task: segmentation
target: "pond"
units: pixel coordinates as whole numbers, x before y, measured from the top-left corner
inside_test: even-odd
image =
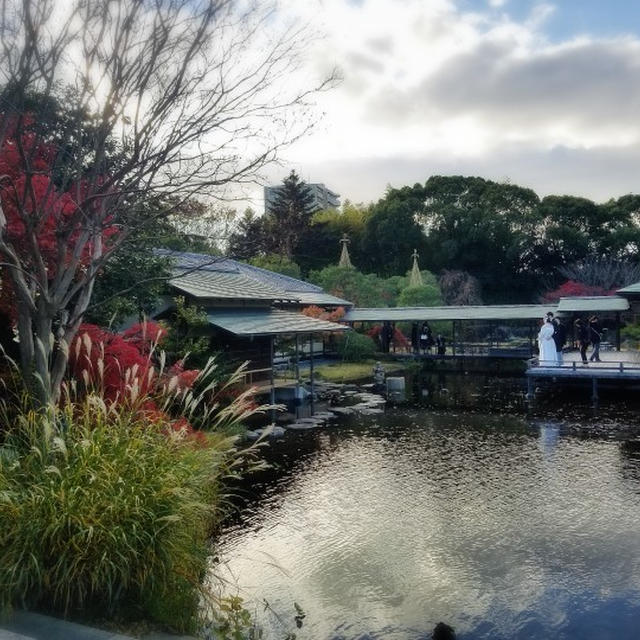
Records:
[[[295,602],[307,613],[300,630],[294,627],[298,640],[377,639],[385,640],[426,639],[440,620],[455,628],[458,639],[573,638],[584,640],[638,638],[637,621],[640,616],[640,460],[622,441],[638,432],[632,413],[603,427],[599,416],[581,417],[579,432],[573,423],[540,415],[533,417],[515,413],[502,415],[432,408],[389,409],[384,415],[357,419],[336,428],[289,434],[265,452],[274,467],[242,488],[244,495],[237,516],[223,531],[216,547],[222,571],[239,589],[266,629],[265,638],[282,639],[291,628]]]

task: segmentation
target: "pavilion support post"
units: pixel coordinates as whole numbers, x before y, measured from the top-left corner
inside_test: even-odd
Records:
[[[314,384],[314,353],[313,334],[310,334],[310,394],[311,392],[310,401],[311,415],[315,414],[314,413],[314,393],[315,389]]]
[[[271,410],[271,423],[274,424],[275,422],[275,386],[274,363],[274,336],[270,336],[270,341],[270,403],[272,407]]]
[[[295,334],[295,358],[294,360],[295,366],[294,370],[296,382],[295,391],[295,396],[294,403],[296,407],[296,414],[299,414],[298,408],[298,404],[300,397],[300,377],[299,354],[299,334]]]
[[[616,351],[621,352],[621,316],[620,312],[616,312]]]
[[[454,319],[452,322],[452,355],[455,356],[456,354],[456,322]]]

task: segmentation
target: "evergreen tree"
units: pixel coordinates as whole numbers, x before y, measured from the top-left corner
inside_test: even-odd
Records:
[[[230,235],[227,254],[231,257],[242,260],[248,260],[266,253],[266,244],[264,219],[257,217],[255,213],[251,208],[247,208],[238,222],[235,231]]]
[[[295,171],[291,171],[290,175],[284,179],[283,183],[278,189],[275,202],[266,213],[265,220],[267,232],[274,244],[275,252],[288,259],[293,259],[294,251],[305,229],[309,227],[314,210],[313,204],[314,198],[308,186],[298,176]]]

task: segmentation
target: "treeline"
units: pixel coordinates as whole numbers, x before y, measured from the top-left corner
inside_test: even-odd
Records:
[[[341,236],[348,234],[351,262],[358,271],[384,278],[404,275],[410,267],[412,250],[418,249],[421,268],[438,275],[454,272],[460,278],[460,272],[480,285],[482,301],[489,303],[513,303],[534,301],[568,280],[563,272],[571,265],[580,272],[580,265],[606,264],[609,277],[612,263],[633,267],[637,260],[640,237],[640,195],[627,195],[600,205],[586,198],[570,196],[548,196],[542,199],[532,190],[508,183],[499,183],[477,177],[451,176],[433,176],[423,184],[390,189],[377,203],[366,206],[345,202],[342,211],[312,211],[305,184],[293,173],[282,182],[284,187],[273,209],[260,217],[247,211],[230,237],[228,251],[235,257],[282,269],[319,280],[318,272],[339,262]],[[638,271],[632,268],[620,268],[614,286],[624,286]]]

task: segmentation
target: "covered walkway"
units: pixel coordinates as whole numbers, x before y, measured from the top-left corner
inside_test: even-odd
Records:
[[[629,301],[616,295],[595,297],[563,298],[556,304],[443,306],[433,307],[358,308],[348,310],[342,321],[349,324],[410,323],[439,323],[436,329],[446,333],[447,355],[457,357],[529,358],[534,355],[537,335],[542,318],[550,311],[564,320],[571,341],[574,318],[597,314],[607,318],[615,332],[615,347],[620,350],[620,332],[621,314],[629,309]]]

